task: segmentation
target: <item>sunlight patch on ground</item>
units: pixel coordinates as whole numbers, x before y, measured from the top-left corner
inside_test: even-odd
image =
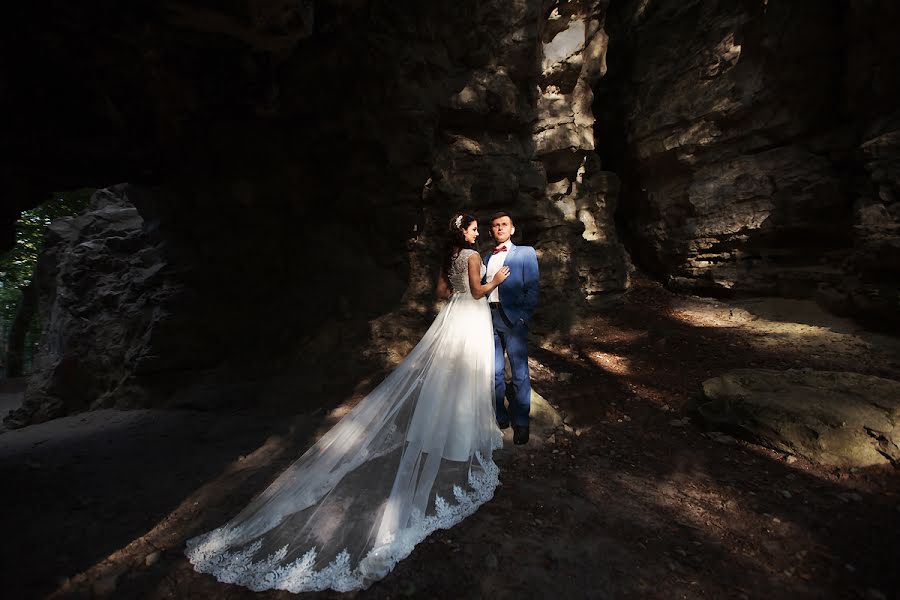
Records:
[[[898,346],[898,341],[865,330],[851,320],[838,317],[827,312],[812,301],[763,298],[727,303],[705,298],[685,298],[674,304],[671,314],[673,318],[693,327],[719,329],[738,329],[749,335],[746,343],[757,349],[769,351],[787,349],[812,358],[821,358],[833,356],[863,358],[876,346]]]
[[[610,373],[617,375],[630,375],[632,371],[631,360],[627,357],[610,353],[602,352],[593,352],[588,355],[592,363],[602,369]]]
[[[596,340],[596,343],[621,345],[632,345],[648,338],[648,331],[644,329],[630,329],[616,326],[612,324],[607,324],[603,331],[603,338]],[[550,351],[562,356],[570,357],[576,349],[570,342],[570,336],[558,331],[552,331],[541,335],[539,345],[542,349]],[[595,329],[585,324],[578,324],[578,333],[582,335],[595,336]]]
[[[345,403],[340,405],[328,413],[327,420],[329,421],[328,426],[339,421],[351,411],[355,404]]]

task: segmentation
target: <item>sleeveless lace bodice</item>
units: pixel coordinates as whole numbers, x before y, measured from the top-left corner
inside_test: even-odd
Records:
[[[470,288],[468,274],[468,259],[473,254],[477,254],[476,250],[466,249],[462,249],[457,256],[451,263],[448,277],[454,292],[459,293],[470,293]],[[481,278],[485,276],[486,268],[481,261],[480,269]]]

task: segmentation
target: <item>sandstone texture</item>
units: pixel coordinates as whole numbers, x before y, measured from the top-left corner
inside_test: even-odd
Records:
[[[879,327],[899,327],[898,210],[897,136],[900,131],[900,81],[893,70],[900,54],[887,23],[897,23],[900,7],[889,1],[858,3],[787,2],[719,3],[702,0],[644,2],[625,0],[611,3],[605,31],[609,34],[609,72],[596,91],[600,155],[624,182],[619,219],[627,230],[628,244],[640,265],[655,272],[672,289],[724,296],[742,293],[794,297],[815,297],[835,311],[853,315]]]
[[[453,210],[473,211],[487,234],[489,215],[502,208],[516,217],[515,243],[535,245],[542,266],[544,295],[537,322],[548,328],[563,327],[602,293],[627,288],[631,266],[614,226],[620,179],[601,164],[594,145],[593,88],[604,74],[606,2],[581,0],[549,4],[532,0],[455,1],[451,2],[253,2],[215,6],[179,0],[164,7],[144,3],[119,12],[90,6],[81,11],[17,8],[17,27],[3,42],[13,46],[39,31],[43,40],[30,65],[18,64],[5,75],[4,110],[21,116],[4,142],[14,157],[0,171],[9,219],[21,208],[42,202],[53,190],[92,185],[129,215],[127,253],[108,243],[96,211],[55,227],[41,265],[44,342],[25,405],[9,422],[13,426],[91,407],[186,406],[201,408],[253,405],[310,410],[345,392],[363,374],[391,367],[413,346],[436,309],[433,292],[446,224]]]
[[[791,454],[798,454],[812,461],[829,466],[860,467],[882,464],[900,464],[900,383],[888,379],[848,372],[798,370],[780,371],[761,369],[738,369],[703,382],[704,401],[698,407],[699,413],[709,426],[739,433],[771,448]]]
[[[99,225],[55,225],[41,267],[45,343],[26,401],[36,420],[93,406],[275,406],[311,410],[352,389],[351,381],[394,365],[417,340],[436,309],[433,291],[448,216],[459,209],[479,216],[485,250],[489,215],[502,208],[515,215],[515,243],[534,245],[542,270],[542,296],[535,330],[565,332],[607,294],[629,288],[635,263],[675,289],[710,295],[758,294],[808,298],[881,329],[900,327],[900,207],[898,47],[893,40],[899,5],[884,0],[863,3],[588,0],[319,1],[212,3],[177,0],[163,4],[139,2],[124,9],[19,3],[4,20],[0,109],[12,118],[0,144],[7,158],[0,167],[0,246],[10,246],[17,211],[44,201],[55,191],[92,186],[128,203],[128,235]],[[12,421],[24,425],[32,414],[23,408]]]

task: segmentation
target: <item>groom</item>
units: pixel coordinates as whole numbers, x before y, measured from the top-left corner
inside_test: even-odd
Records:
[[[528,323],[538,302],[539,288],[539,277],[538,264],[534,248],[527,246],[518,246],[509,241],[515,230],[511,215],[506,212],[498,212],[491,219],[491,234],[496,244],[495,248],[483,257],[486,268],[485,282],[490,282],[501,267],[507,266],[510,272],[508,278],[488,296],[494,328],[495,352],[495,381],[496,417],[501,430],[513,425],[514,444],[526,444],[529,438],[529,417],[531,393],[527,346]],[[509,359],[512,373],[511,388],[506,387],[504,351]],[[504,403],[504,396],[509,400],[509,410]]]

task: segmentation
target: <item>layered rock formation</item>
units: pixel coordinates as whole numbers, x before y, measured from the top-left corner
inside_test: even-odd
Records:
[[[516,215],[516,242],[536,245],[542,264],[545,295],[539,322],[545,327],[563,326],[598,293],[627,286],[628,262],[613,225],[618,187],[616,175],[604,170],[594,150],[591,88],[603,74],[605,2],[582,0],[549,4],[534,1],[328,2],[248,2],[219,7],[197,2],[139,3],[124,11],[95,6],[76,12],[61,3],[48,13],[20,5],[6,43],[24,42],[39,31],[44,41],[29,68],[19,64],[9,71],[3,108],[22,116],[6,144],[16,158],[2,167],[3,190],[15,190],[13,207],[42,200],[53,189],[129,181],[106,194],[136,206],[133,236],[153,252],[160,268],[152,290],[134,280],[132,257],[111,255],[107,266],[124,269],[117,281],[108,270],[89,276],[74,262],[57,259],[106,236],[99,228],[80,224],[50,247],[44,263],[58,262],[45,290],[48,324],[40,365],[28,393],[31,418],[39,419],[88,406],[276,404],[300,411],[348,393],[359,374],[389,365],[404,355],[434,311],[432,292],[446,220],[455,209],[471,210],[484,219],[500,208]],[[123,306],[106,309],[112,293]],[[17,415],[16,424],[28,421],[28,410]],[[83,219],[96,221],[99,206]]]
[[[440,231],[445,211],[428,211],[428,205],[459,206],[488,217],[495,210],[512,210],[517,231],[512,241],[536,246],[542,271],[542,317],[548,325],[565,326],[586,301],[605,291],[622,290],[627,286],[631,262],[617,237],[614,221],[619,186],[616,174],[604,170],[594,148],[593,87],[604,74],[607,38],[603,30],[606,2],[580,1],[549,3],[522,3],[512,15],[512,24],[496,54],[499,65],[473,71],[443,110],[432,176],[425,188],[426,215],[431,217],[425,230]]]
[[[622,177],[625,188],[619,220],[641,265],[657,273],[671,288],[720,295],[739,292],[794,296],[816,295],[830,306],[881,326],[900,326],[898,271],[897,137],[900,130],[900,86],[894,67],[900,55],[889,26],[900,18],[896,2],[845,3],[808,1],[719,3],[702,0],[621,0],[611,4],[607,30],[611,37],[609,75],[598,88],[596,105],[601,155]]]
[[[102,397],[105,405],[191,404],[205,406],[270,403],[303,408],[346,393],[358,374],[392,364],[406,353],[433,311],[432,289],[447,217],[462,208],[485,218],[499,208],[514,213],[518,242],[536,246],[542,270],[543,300],[537,326],[562,329],[600,293],[626,288],[631,267],[619,233],[639,263],[675,288],[714,294],[815,295],[830,307],[883,325],[898,325],[898,82],[892,71],[898,52],[891,28],[899,8],[887,0],[859,3],[633,0],[376,2],[371,0],[204,2],[132,3],[127,10],[96,3],[76,9],[63,2],[15,5],[5,22],[0,110],[15,117],[2,140],[0,228],[7,243],[17,210],[43,201],[52,190],[130,182],[113,195],[126,195],[141,217],[141,238],[159,259],[166,297],[150,321],[133,288],[115,290],[136,302],[122,313],[123,329],[142,341],[123,354],[92,343],[81,351],[108,358],[118,384],[86,371],[85,393],[57,383],[45,368],[29,394],[56,412],[79,408]],[[64,318],[46,330],[48,339],[65,339],[79,330]],[[55,294],[78,294],[66,267],[57,273]],[[71,307],[96,306],[96,286]],[[128,273],[138,265],[112,257]],[[124,272],[118,285],[128,287],[133,278]]]

